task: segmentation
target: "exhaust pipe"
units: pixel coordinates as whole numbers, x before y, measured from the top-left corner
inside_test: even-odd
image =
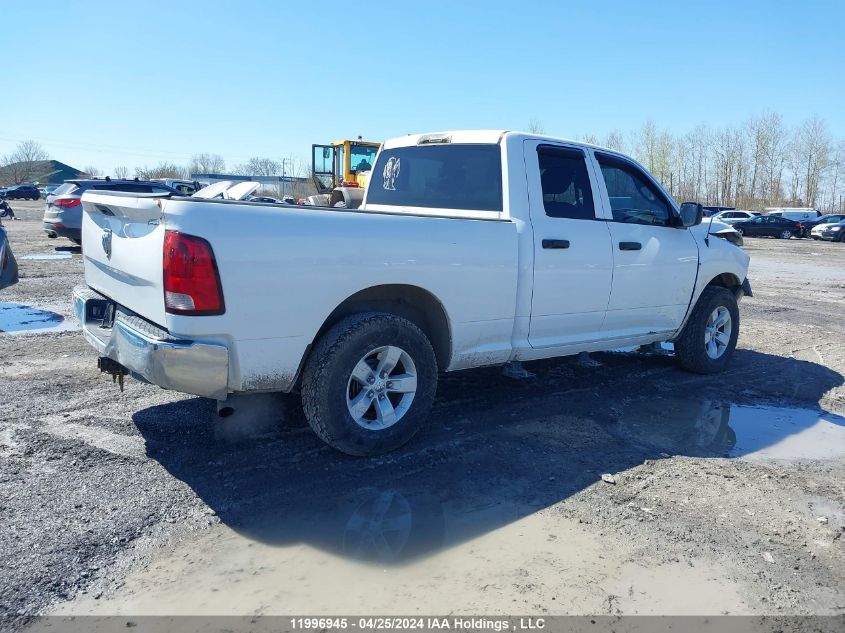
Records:
[[[217,400],[217,412],[219,417],[224,418],[228,417],[234,414],[235,408],[231,399],[224,400]]]

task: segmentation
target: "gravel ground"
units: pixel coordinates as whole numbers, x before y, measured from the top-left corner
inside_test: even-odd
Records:
[[[65,240],[48,240],[40,230],[41,203],[13,204],[21,221],[5,221],[20,267],[21,283],[0,292],[0,329],[30,329],[0,335],[0,615],[19,625],[36,613],[270,613],[354,611],[411,612],[454,608],[457,612],[842,614],[845,610],[845,502],[845,245],[796,240],[747,239],[755,298],[743,301],[740,345],[729,372],[703,378],[678,371],[668,355],[624,353],[595,354],[596,368],[566,358],[527,364],[536,378],[514,381],[491,368],[443,376],[429,429],[403,449],[379,459],[353,459],[324,447],[304,424],[301,411],[290,399],[264,397],[222,422],[214,416],[214,403],[127,380],[124,394],[96,369],[96,357],[70,318],[70,289],[83,278],[81,253]],[[371,592],[388,573],[395,592]],[[333,579],[349,579],[342,593],[327,590]]]

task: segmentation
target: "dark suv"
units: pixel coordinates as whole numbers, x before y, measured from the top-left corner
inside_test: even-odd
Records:
[[[103,190],[136,193],[147,193],[168,194],[180,196],[185,194],[160,182],[141,180],[95,179],[93,180],[68,180],[47,197],[43,225],[44,230],[50,238],[65,237],[80,245],[81,241],[81,230],[82,214],[81,197],[84,192],[90,190]]]
[[[38,200],[40,197],[40,192],[36,186],[32,184],[18,184],[6,188],[0,189],[0,197],[7,199],[25,199]]]

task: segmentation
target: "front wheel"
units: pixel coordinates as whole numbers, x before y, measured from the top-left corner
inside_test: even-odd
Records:
[[[722,371],[727,366],[735,349],[739,331],[739,312],[736,298],[730,290],[717,286],[707,286],[702,293],[679,337],[674,343],[676,358],[680,366],[687,371],[704,374]]]
[[[792,236],[792,232],[788,230],[785,230],[781,232],[779,237],[782,239],[790,239]]]
[[[331,328],[314,347],[304,368],[302,388],[303,409],[310,426],[321,439],[331,446],[345,453],[358,456],[371,456],[391,451],[406,443],[423,427],[435,395],[437,380],[437,366],[433,348],[424,333],[410,321],[390,314],[370,312],[347,317]]]
[[[738,232],[740,236],[743,236],[744,234],[743,228],[741,227],[734,227],[737,232]]]

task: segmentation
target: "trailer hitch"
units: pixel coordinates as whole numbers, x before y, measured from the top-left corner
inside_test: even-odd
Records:
[[[117,382],[119,385],[121,393],[124,391],[124,377],[130,372],[127,368],[110,358],[106,357],[99,357],[97,363],[98,368],[102,373],[106,373],[112,376],[113,382]]]

